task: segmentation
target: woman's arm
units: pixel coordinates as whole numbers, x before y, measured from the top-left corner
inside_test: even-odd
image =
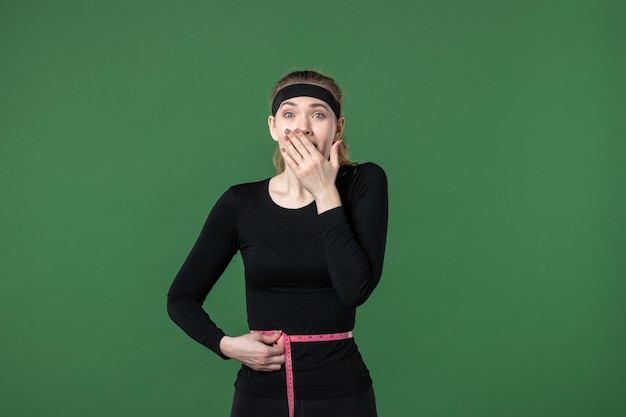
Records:
[[[385,250],[388,220],[388,201],[387,178],[382,168],[372,163],[346,168],[356,170],[354,181],[347,193],[350,201],[342,201],[343,205],[324,212],[318,215],[318,227],[322,239],[330,275],[335,289],[342,300],[348,307],[357,307],[365,302],[379,282],[382,273]]]
[[[304,188],[314,196],[319,215],[318,220],[320,234],[322,238],[329,271],[333,285],[346,306],[356,307],[365,302],[376,286],[381,277],[386,241],[388,208],[387,181],[384,171],[377,164],[369,163],[357,166],[353,186],[348,192],[349,201],[343,201],[345,195],[340,197],[336,184],[339,167],[338,151],[339,141],[335,142],[330,149],[330,156],[328,160],[322,155],[304,133],[299,131],[286,133],[285,147],[280,149],[285,162],[292,170]]]
[[[220,197],[207,218],[200,234],[192,249],[170,287],[167,297],[167,306],[168,314],[175,323],[192,338],[226,359],[220,350],[219,345],[220,341],[225,334],[211,319],[202,306],[209,292],[221,275],[237,250],[237,242],[235,230],[235,203],[232,190],[229,190]]]
[[[279,370],[284,362],[284,347],[280,333],[270,335],[251,333],[236,337],[227,336],[211,319],[202,306],[209,292],[221,275],[238,249],[238,244],[235,230],[236,204],[232,188],[220,198],[210,213],[196,242],[170,288],[168,295],[167,309],[172,320],[192,338],[210,349],[225,359],[235,359],[257,371],[272,371]]]

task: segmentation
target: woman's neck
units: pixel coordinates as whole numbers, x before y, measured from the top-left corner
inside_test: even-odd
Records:
[[[287,166],[285,171],[271,178],[269,188],[270,195],[275,202],[279,205],[288,208],[298,208],[303,207],[309,204],[314,200],[313,195],[304,188],[294,173]]]

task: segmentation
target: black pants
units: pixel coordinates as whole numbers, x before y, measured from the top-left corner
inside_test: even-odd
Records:
[[[371,386],[369,389],[358,395],[348,397],[324,400],[295,400],[295,417],[377,417],[374,391]],[[235,391],[230,417],[288,417],[288,409],[287,400],[273,399],[249,396]]]

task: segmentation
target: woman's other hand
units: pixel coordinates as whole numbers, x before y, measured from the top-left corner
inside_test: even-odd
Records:
[[[254,370],[259,371],[275,371],[280,370],[282,365],[285,361],[284,348],[284,343],[282,337],[282,332],[278,331],[270,335],[263,334],[258,332],[253,332],[236,337],[224,336],[221,340],[219,345],[221,353],[233,359],[237,360]]]

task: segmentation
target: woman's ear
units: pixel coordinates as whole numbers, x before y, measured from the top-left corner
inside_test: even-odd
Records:
[[[341,139],[342,136],[344,131],[345,123],[345,117],[341,117],[337,119],[336,132],[334,136],[333,143]]]
[[[269,131],[271,136],[274,141],[278,142],[278,136],[276,132],[275,117],[271,114],[268,118],[268,125]]]

